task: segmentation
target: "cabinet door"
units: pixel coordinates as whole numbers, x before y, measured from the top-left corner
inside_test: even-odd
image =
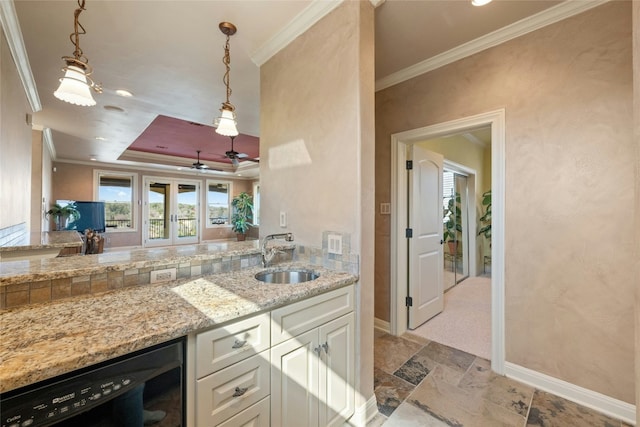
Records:
[[[281,427],[318,426],[318,343],[318,330],[315,329],[280,344],[271,349],[271,394],[272,416],[271,425]]]
[[[319,370],[320,379],[319,384],[319,426],[340,426],[354,413],[355,397],[353,385],[355,368],[354,345],[354,314],[350,313],[326,324],[319,328],[320,345],[322,349]]]

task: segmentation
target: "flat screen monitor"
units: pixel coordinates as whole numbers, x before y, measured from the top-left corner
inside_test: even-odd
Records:
[[[76,230],[82,234],[88,228],[100,233],[104,233],[106,224],[105,221],[105,202],[89,201],[76,201],[75,203],[80,214],[80,217],[77,221],[69,222],[66,228],[69,230]]]

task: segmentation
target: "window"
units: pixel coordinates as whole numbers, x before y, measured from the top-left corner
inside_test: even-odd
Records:
[[[230,223],[230,206],[232,190],[232,182],[207,180],[207,205],[206,219],[207,228],[223,226],[228,226]]]
[[[137,206],[136,202],[136,182],[137,174],[133,173],[124,173],[96,170],[94,173],[94,179],[96,186],[95,195],[97,200],[105,202],[105,219],[107,232],[122,231],[136,231]]]

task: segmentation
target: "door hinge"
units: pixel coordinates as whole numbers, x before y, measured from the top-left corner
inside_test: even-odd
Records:
[[[413,305],[412,302],[412,297],[408,296],[406,298],[406,305],[407,307],[411,307]]]
[[[406,238],[412,238],[413,236],[413,230],[411,228],[407,228],[406,231]]]
[[[413,161],[411,160],[407,160],[406,163],[406,169],[408,170],[412,170],[413,168]]]

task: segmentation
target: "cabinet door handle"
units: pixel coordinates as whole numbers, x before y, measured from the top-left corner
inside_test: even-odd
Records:
[[[324,342],[326,343],[322,344],[322,348],[323,348],[326,354],[329,354],[329,347],[328,342]]]
[[[242,388],[238,387],[236,387],[234,392],[233,397],[239,397],[245,394],[248,389],[247,387]]]
[[[233,349],[236,349],[241,348],[245,346],[247,342],[246,340],[237,340],[237,338],[232,346]]]
[[[319,356],[321,355],[322,347],[320,345],[316,347],[312,350]]]

